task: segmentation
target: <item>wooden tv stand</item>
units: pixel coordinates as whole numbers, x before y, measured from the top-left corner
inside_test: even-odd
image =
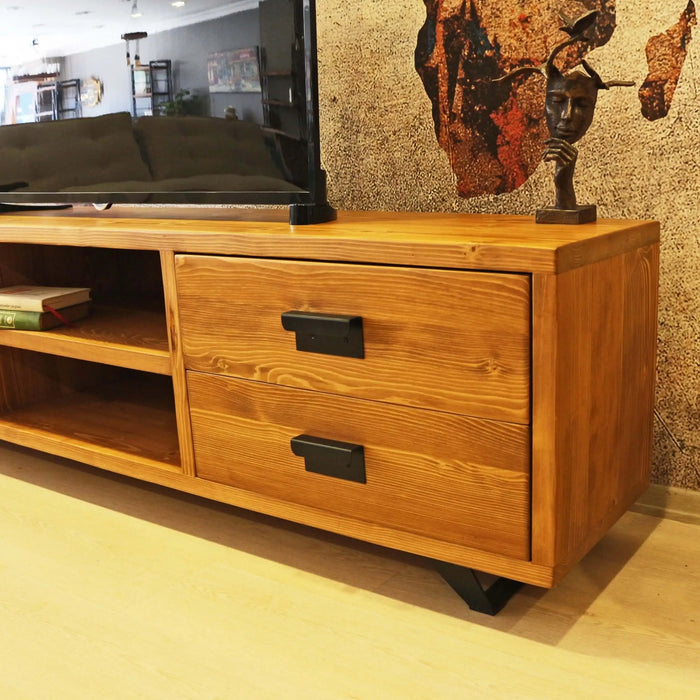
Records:
[[[659,227],[655,222],[603,221],[580,226],[536,225],[531,218],[487,215],[343,213],[332,223],[291,228],[280,210],[116,208],[99,214],[90,210],[3,215],[0,219],[0,282],[92,287],[95,313],[72,327],[44,332],[0,331],[0,439],[223,502],[431,558],[472,607],[493,613],[512,591],[511,580],[551,588],[575,565],[646,488],[649,481],[655,368]],[[485,593],[471,568],[504,578]]]

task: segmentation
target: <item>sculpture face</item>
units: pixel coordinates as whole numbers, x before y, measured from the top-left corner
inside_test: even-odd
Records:
[[[565,76],[557,71],[548,77],[545,106],[547,125],[552,136],[572,144],[579,140],[586,132],[592,123],[597,98],[598,86],[592,78],[577,72]]]

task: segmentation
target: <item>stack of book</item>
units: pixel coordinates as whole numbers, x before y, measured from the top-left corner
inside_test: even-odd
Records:
[[[0,329],[33,330],[45,330],[72,323],[87,316],[89,312],[90,289],[82,287],[76,288],[34,286],[28,285],[17,285],[8,287],[0,288]]]

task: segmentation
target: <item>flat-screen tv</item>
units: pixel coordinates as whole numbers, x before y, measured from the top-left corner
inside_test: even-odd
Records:
[[[328,205],[319,144],[315,0],[40,0],[0,8],[0,202],[4,208],[90,203],[103,208],[114,203],[218,205],[222,204],[289,205],[293,224],[334,219],[335,211]]]

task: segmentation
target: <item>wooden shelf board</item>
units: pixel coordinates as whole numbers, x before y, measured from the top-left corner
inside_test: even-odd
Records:
[[[280,129],[275,128],[267,126],[262,126],[260,130],[267,134],[283,136],[291,140],[299,142],[303,142],[304,140],[297,136],[288,133]]]
[[[86,206],[63,211],[19,212],[4,214],[0,222],[0,242],[55,244],[58,236],[67,245],[83,245],[138,250],[165,250],[183,252],[372,263],[431,267],[531,273],[559,273],[618,255],[633,248],[658,243],[660,228],[658,222],[601,220],[580,226],[536,224],[532,216],[445,213],[339,212],[337,221],[303,226],[289,226],[287,210],[258,208],[115,206],[103,213]]]
[[[143,381],[99,388],[99,392],[79,392],[0,415],[0,439],[114,471],[121,471],[135,464],[180,472],[180,461],[174,405],[171,391],[164,389],[163,381],[155,382],[146,376]]]
[[[295,103],[286,102],[281,100],[262,100],[262,104],[279,107],[296,108],[299,106]]]
[[[40,332],[34,331],[0,330],[0,345],[74,358],[165,375],[171,375],[171,361],[164,313],[132,309],[95,306],[89,317],[70,326]]]

